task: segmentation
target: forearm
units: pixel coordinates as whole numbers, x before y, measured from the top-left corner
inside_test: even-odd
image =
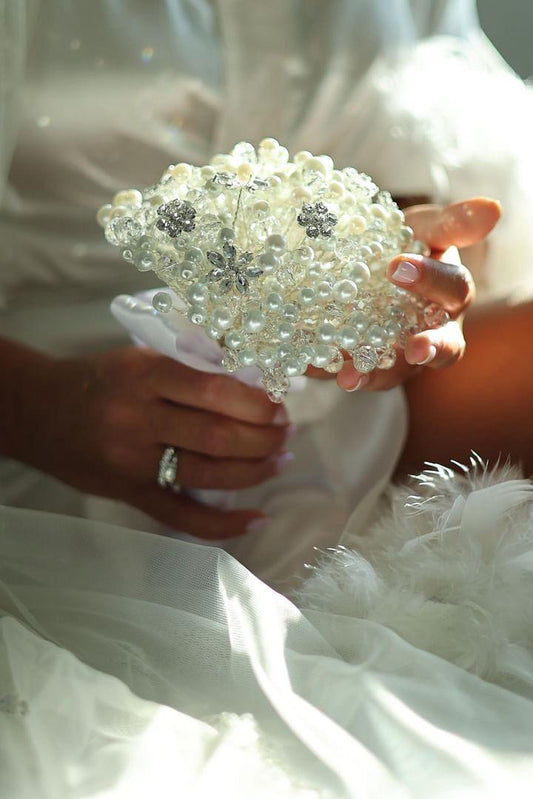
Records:
[[[494,463],[500,455],[522,463],[526,474],[533,473],[533,301],[516,306],[476,310],[470,315],[465,324],[466,354],[462,361],[448,370],[433,372],[427,368],[405,385],[410,416],[408,439],[398,469],[399,474],[422,470],[425,460],[445,463],[452,459],[466,461],[472,449]]]
[[[12,340],[0,338],[0,367],[2,378],[0,382],[0,454],[27,462],[33,462],[32,452],[40,446],[39,435],[39,419],[46,414],[54,414],[55,410],[52,406],[52,399],[46,389],[48,369],[53,360],[49,355],[28,348]]]

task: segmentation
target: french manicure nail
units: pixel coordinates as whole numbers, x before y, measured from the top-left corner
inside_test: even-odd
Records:
[[[264,529],[268,525],[269,521],[268,517],[259,517],[251,520],[246,526],[246,532],[255,532]]]
[[[278,474],[283,472],[291,466],[295,459],[295,457],[293,453],[289,451],[281,453],[275,460],[276,471]]]
[[[369,377],[366,375],[362,375],[359,379],[357,383],[354,387],[346,389],[347,392],[351,393],[361,389],[362,388],[369,382]]]
[[[392,280],[401,284],[410,285],[417,281],[420,275],[418,268],[413,263],[406,261],[400,261],[391,277]]]
[[[437,351],[435,345],[430,345],[429,350],[429,352],[426,358],[422,360],[416,362],[416,365],[425,365],[429,363],[435,358]]]
[[[281,406],[277,411],[272,420],[272,425],[280,426],[288,424],[290,420],[287,412],[284,406]]]

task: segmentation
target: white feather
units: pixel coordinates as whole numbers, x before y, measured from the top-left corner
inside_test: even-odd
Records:
[[[507,464],[491,469],[475,454],[469,466],[456,464],[460,472],[433,463],[406,486],[391,487],[376,519],[366,535],[352,540],[349,549],[342,547],[325,552],[295,598],[302,609],[321,609],[338,614],[377,621],[393,630],[410,643],[442,657],[489,680],[533,695],[533,686],[523,685],[524,662],[533,667],[533,517],[531,511],[533,484],[522,478],[518,469]]]

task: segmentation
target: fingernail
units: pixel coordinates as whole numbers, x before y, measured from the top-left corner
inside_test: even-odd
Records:
[[[349,393],[351,393],[361,389],[362,388],[369,382],[369,376],[365,375],[362,375],[359,379],[356,385],[352,388],[344,389]]]
[[[430,345],[429,350],[428,356],[425,359],[418,361],[415,362],[416,365],[425,365],[429,363],[435,358],[437,351],[435,345]]]
[[[284,406],[281,406],[277,411],[273,418],[272,423],[273,425],[280,426],[288,424],[290,420],[287,412]]]
[[[391,277],[392,280],[401,284],[410,285],[417,281],[420,275],[418,268],[414,264],[407,261],[400,261]]]
[[[245,529],[246,533],[258,531],[264,529],[268,525],[269,521],[268,517],[259,517],[253,519],[247,524]]]
[[[295,457],[292,452],[287,451],[282,453],[276,457],[275,461],[275,465],[276,471],[279,474],[283,472],[287,469],[294,463]]]

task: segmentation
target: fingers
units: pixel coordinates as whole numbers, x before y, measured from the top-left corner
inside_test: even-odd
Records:
[[[395,285],[408,290],[442,306],[453,317],[463,313],[471,304],[475,296],[475,285],[469,270],[462,264],[447,263],[424,256],[412,254],[403,254],[395,257],[388,266],[388,277]]]
[[[405,359],[409,364],[426,365],[434,369],[438,369],[452,365],[463,357],[466,346],[461,324],[456,321],[452,321],[437,329],[425,331],[409,338],[404,351]]]
[[[337,376],[338,387],[350,392],[359,390],[374,391],[388,390],[402,384],[417,373],[418,369],[427,366],[433,369],[448,367],[462,358],[465,351],[465,342],[461,325],[458,321],[451,321],[440,328],[423,332],[410,337],[403,351],[397,348],[397,361],[390,370],[375,370],[369,374],[361,374],[356,371],[351,360],[347,360]]]
[[[415,206],[405,211],[406,222],[413,228],[416,238],[420,239],[429,245],[432,250],[442,251],[453,245],[457,247],[467,247],[482,241],[494,227],[497,223],[501,215],[501,205],[495,200],[483,197],[477,197],[442,207],[433,205]]]
[[[290,426],[251,424],[235,420],[217,413],[208,413],[184,406],[177,406],[168,402],[158,401],[151,416],[152,432],[154,440],[165,446],[169,445],[218,458],[263,458],[276,454],[283,446],[293,430]]]
[[[183,492],[177,493],[162,489],[156,485],[137,492],[130,500],[130,503],[169,528],[208,540],[221,540],[239,536],[254,529],[259,529],[266,521],[264,515],[254,510],[223,511],[203,505]]]
[[[161,357],[156,365],[152,375],[152,385],[157,396],[179,404],[212,412],[255,425],[267,425],[288,424],[288,417],[284,407],[271,402],[262,389],[249,386],[227,375],[202,372],[186,366],[166,357]]]
[[[271,457],[259,459],[228,459],[214,458],[191,451],[177,448],[177,471],[175,480],[177,484],[189,489],[206,489],[229,490],[242,489],[256,485],[273,478],[290,468],[294,460],[292,452],[282,451]],[[138,477],[151,484],[158,472],[159,464],[163,449],[162,447],[154,447],[151,457],[144,458],[142,472],[138,471]]]

